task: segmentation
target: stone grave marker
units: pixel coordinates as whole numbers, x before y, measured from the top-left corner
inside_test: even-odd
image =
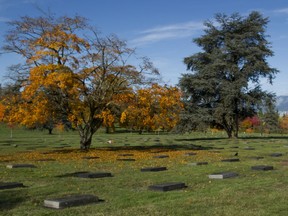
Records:
[[[6,189],[10,189],[20,187],[24,187],[23,183],[13,182],[0,182],[0,190]]]
[[[87,159],[88,160],[95,159],[99,159],[101,157],[95,156],[85,156],[81,158],[83,159]]]
[[[168,191],[180,189],[188,187],[184,184],[186,183],[178,182],[172,182],[170,183],[165,183],[153,185],[149,186],[149,188],[150,190],[161,191],[165,192]]]
[[[112,177],[112,174],[107,172],[98,172],[92,173],[89,172],[85,173],[78,173],[74,175],[75,177],[84,178],[101,178],[108,177]]]
[[[47,158],[45,159],[39,159],[35,161],[42,162],[55,161],[57,160],[51,158]]]
[[[269,155],[272,157],[280,157],[284,154],[280,153],[273,153]]]
[[[86,194],[82,195],[73,195],[60,198],[52,199],[48,199],[44,200],[44,207],[52,208],[56,209],[60,209],[70,207],[84,205],[88,204],[95,203],[99,202],[99,198],[97,196]]]
[[[117,161],[135,161],[135,159],[133,158],[121,158],[117,159]]]
[[[8,168],[36,168],[36,166],[32,164],[11,164],[6,166]]]
[[[215,147],[212,149],[221,150],[226,149],[223,147]]]
[[[208,162],[192,162],[194,163],[189,163],[189,165],[195,166],[204,165],[208,165]]]
[[[223,179],[237,177],[238,175],[237,173],[233,172],[220,172],[222,173],[218,173],[210,174],[209,177],[211,179]]]
[[[238,162],[241,160],[238,158],[229,158],[231,159],[226,159],[220,160],[223,162]]]
[[[142,167],[141,172],[153,172],[164,171],[168,169],[165,167],[145,167],[147,168],[143,168]]]
[[[134,156],[134,154],[125,153],[123,154],[118,154],[118,156],[125,156],[123,157],[130,156]]]
[[[168,158],[170,156],[166,155],[155,155],[157,156],[153,156],[153,158]]]
[[[75,177],[80,174],[89,173],[88,171],[77,171],[79,172],[68,173],[61,175],[55,176],[58,177]]]
[[[254,170],[263,170],[261,171],[273,170],[274,169],[273,166],[262,165],[258,165],[256,166],[252,166],[251,169]]]

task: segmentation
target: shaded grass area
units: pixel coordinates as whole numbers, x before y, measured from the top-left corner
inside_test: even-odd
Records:
[[[163,135],[151,134],[138,135],[130,133],[105,134],[101,132],[97,133],[93,142],[92,149],[88,152],[79,151],[78,135],[74,132],[67,132],[50,136],[44,131],[13,130],[13,139],[9,138],[10,133],[9,129],[1,128],[0,135],[0,182],[22,182],[26,187],[0,191],[0,215],[120,215],[185,215],[285,215],[288,209],[287,203],[288,193],[288,141],[285,136],[262,137],[258,135],[247,137],[242,137],[238,140],[227,140],[223,134],[197,134],[179,135],[167,134]],[[49,198],[54,198],[77,193],[84,194],[94,194],[104,201],[98,204],[93,204],[58,210],[43,208],[43,200]],[[166,192],[159,192],[147,190],[150,185],[163,182],[184,182],[188,187],[181,190]],[[80,171],[95,172],[100,171],[111,172],[114,177],[93,179],[78,178],[67,174]],[[231,171],[236,172],[240,175],[234,179],[214,180],[208,179],[209,174],[222,171]],[[32,163],[38,168],[12,169],[7,169],[6,165],[13,163]],[[165,166],[168,170],[159,172],[140,172],[141,167]],[[255,171],[250,168],[255,165],[274,165],[274,171]],[[231,163],[221,162],[222,159],[233,158],[237,151],[240,161]],[[127,158],[135,158],[135,161],[117,161],[117,158],[124,158],[123,154],[131,154]],[[195,166],[189,165],[191,162],[207,161],[209,165]],[[270,153],[282,153],[282,157],[271,157]],[[168,158],[152,158],[156,155],[168,155]],[[100,157],[96,159],[83,159],[84,156]],[[185,156],[189,151],[197,154],[192,156]],[[56,161],[37,161],[50,158]],[[261,156],[264,158],[257,160],[251,157]],[[113,140],[113,144],[107,144],[107,140]],[[255,150],[246,150],[246,147],[253,147]]]

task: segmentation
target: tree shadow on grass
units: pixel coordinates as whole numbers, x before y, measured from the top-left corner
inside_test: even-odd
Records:
[[[212,147],[206,147],[199,145],[189,144],[185,145],[181,144],[177,145],[162,145],[158,144],[160,145],[144,146],[115,146],[103,147],[95,148],[95,150],[100,149],[104,149],[109,151],[128,150],[146,151],[149,150],[151,151],[156,150],[196,150],[209,150],[214,148]]]
[[[25,191],[21,190],[16,190],[9,189],[5,190],[0,190],[0,201],[1,199],[0,206],[0,212],[2,211],[6,211],[12,209],[16,207],[26,200],[27,200],[27,195]]]
[[[233,141],[242,140],[253,140],[253,139],[257,140],[261,140],[278,139],[288,139],[288,136],[283,136],[278,135],[280,136],[258,136],[252,137],[254,136],[244,137],[239,137],[236,139],[225,137],[212,137],[206,138],[208,137],[198,138],[191,138],[175,139],[177,141],[201,141],[224,140],[235,140]]]

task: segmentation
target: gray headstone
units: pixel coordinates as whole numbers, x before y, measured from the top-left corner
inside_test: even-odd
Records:
[[[143,168],[142,167],[141,172],[154,172],[167,170],[167,168],[165,167],[145,167],[147,168]]]
[[[238,176],[238,174],[234,172],[224,172],[220,173],[216,173],[209,175],[209,178],[212,179],[221,179],[232,178]]]
[[[75,174],[75,177],[86,178],[101,178],[108,177],[112,177],[112,174],[107,172],[97,172],[93,173],[81,173]]]
[[[237,158],[229,158],[231,159],[226,159],[220,160],[223,162],[238,162],[241,160]]]
[[[86,171],[80,171],[78,172],[68,173],[66,174],[56,176],[58,177],[74,177],[80,174],[84,174],[89,172]]]
[[[8,168],[36,168],[36,166],[32,164],[11,164],[6,166]]]
[[[208,165],[208,162],[195,162],[193,163],[188,164],[194,166],[203,165]]]
[[[272,157],[279,157],[283,155],[282,153],[273,153],[269,155]]]
[[[48,199],[44,200],[44,206],[50,208],[59,209],[76,206],[84,205],[92,203],[97,203],[99,200],[97,196],[91,195],[75,195],[71,196],[68,196],[60,198],[52,199]]]
[[[41,162],[52,161],[56,161],[56,160],[51,158],[48,158],[44,159],[40,159],[35,161]]]
[[[121,158],[117,159],[117,161],[135,161],[135,159],[131,158]]]
[[[166,155],[155,155],[157,156],[153,156],[153,158],[168,158],[170,156]]]
[[[84,159],[88,159],[86,160],[95,159],[99,159],[101,157],[93,156],[85,156],[81,158]]]
[[[273,166],[262,165],[258,165],[256,166],[252,166],[251,169],[254,170],[261,170],[265,171],[269,170],[273,170]]]
[[[0,182],[0,190],[5,189],[10,189],[20,187],[24,187],[23,183],[13,182]]]
[[[174,190],[181,189],[186,187],[185,184],[186,183],[178,182],[173,182],[169,183],[165,183],[154,185],[149,186],[150,191],[151,190],[162,191],[164,192]]]

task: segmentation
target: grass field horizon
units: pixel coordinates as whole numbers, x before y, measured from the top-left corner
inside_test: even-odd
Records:
[[[288,136],[273,134],[241,134],[239,139],[227,139],[226,134],[221,132],[215,133],[168,134],[146,133],[142,134],[120,131],[113,134],[106,134],[102,129],[94,135],[90,151],[86,152],[79,150],[79,137],[76,131],[63,132],[55,131],[53,135],[49,135],[48,131],[30,130],[19,128],[12,129],[12,139],[10,129],[1,125],[0,130],[0,170],[1,174],[0,182],[21,182],[27,187],[4,190],[0,190],[0,215],[125,215],[242,215],[283,215],[287,212],[288,184]],[[43,201],[48,198],[56,198],[71,194],[92,194],[98,196],[103,202],[58,210],[43,208]],[[148,186],[165,182],[184,182],[188,188],[167,192],[159,192],[148,190]],[[58,176],[80,171],[96,172],[100,171],[111,172],[114,177],[95,179],[82,179],[71,176],[63,177]],[[223,180],[209,179],[208,175],[217,172],[229,171],[238,173],[239,177]],[[139,171],[142,167],[167,166],[167,171],[146,173]],[[26,163],[33,164],[38,168],[29,168],[7,169],[6,164]],[[270,171],[253,171],[250,167],[256,165],[269,165],[275,168]],[[131,154],[127,158],[134,158],[136,161],[119,161],[123,154]],[[228,158],[239,158],[240,162],[221,162]],[[192,162],[208,162],[208,165],[192,166]],[[282,153],[281,157],[272,157],[271,153]],[[154,158],[155,155],[167,155],[167,158]],[[100,158],[88,160],[82,157],[99,157]],[[193,156],[184,155],[191,152],[197,154]],[[258,160],[253,157],[264,157]],[[46,159],[54,159],[50,161],[42,161]],[[112,140],[112,145],[106,142]]]

